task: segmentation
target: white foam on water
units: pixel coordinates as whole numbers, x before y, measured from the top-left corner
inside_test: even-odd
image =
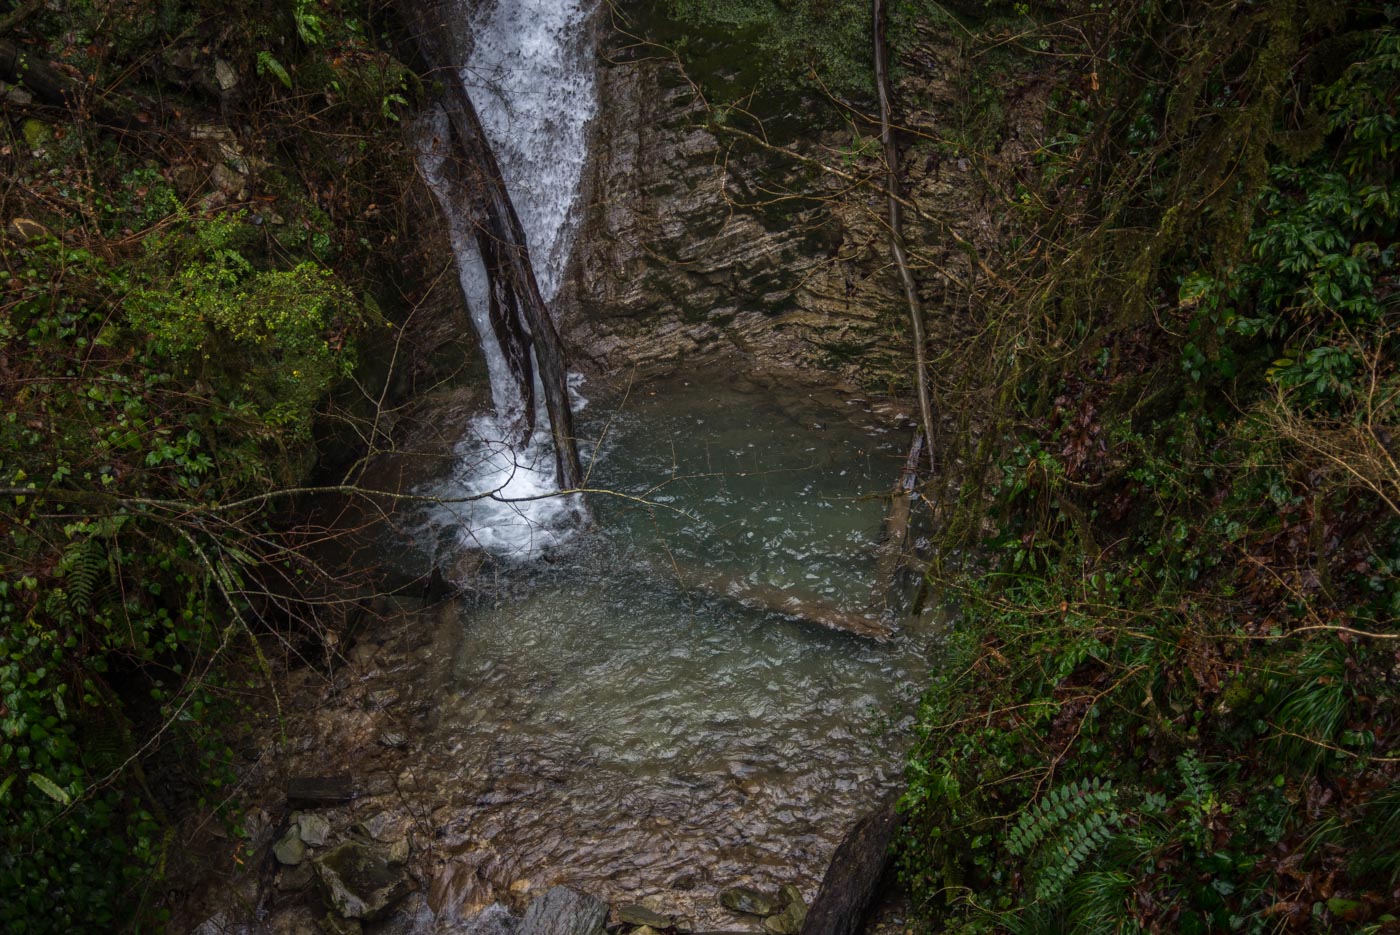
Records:
[[[460,73],[493,148],[526,237],[542,296],[549,303],[559,293],[580,214],[579,189],[586,163],[588,125],[597,110],[592,29],[589,24],[594,0],[502,0],[484,5],[466,25],[475,45]],[[512,443],[521,433],[523,403],[489,320],[489,281],[468,220],[453,202],[443,175],[444,149],[425,144],[419,163],[447,215],[462,288],[479,336],[491,384],[494,413],[473,419],[467,437],[456,447],[457,461],[450,479],[430,492],[443,500],[427,517],[430,528],[455,530],[458,543],[526,561],[567,539],[578,525],[583,509],[577,497],[557,495],[554,457],[541,388],[536,380],[536,432],[523,446]],[[442,142],[448,140],[447,116],[440,112],[425,119],[425,135]],[[570,374],[570,394],[576,412],[582,405],[575,376]]]

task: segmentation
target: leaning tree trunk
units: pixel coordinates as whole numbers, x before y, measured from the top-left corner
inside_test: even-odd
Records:
[[[439,70],[448,78],[442,84],[448,100],[447,112],[468,167],[477,177],[467,181],[481,187],[477,207],[481,216],[473,219],[480,240],[490,239],[490,250],[482,250],[492,288],[494,311],[503,315],[517,312],[534,350],[555,448],[557,482],[562,490],[578,489],[582,486],[583,474],[573,429],[565,363],[560,338],[541,294],[533,269],[524,232],[505,185],[500,169],[470,96],[462,85],[439,36],[440,25],[431,24],[415,0],[400,0],[399,9],[422,59],[430,69]]]
[[[926,337],[922,305],[908,261],[902,230],[902,208],[899,195],[899,172],[898,151],[892,128],[892,98],[888,74],[886,32],[886,14],[884,0],[872,0],[874,60],[876,83],[880,108],[881,138],[887,170],[888,219],[891,247],[907,300],[914,347],[916,385],[931,472],[936,474],[934,422],[927,379]]]

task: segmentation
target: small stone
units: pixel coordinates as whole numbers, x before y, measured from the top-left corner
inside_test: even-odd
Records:
[[[371,710],[383,710],[395,704],[399,699],[399,692],[391,687],[370,692],[367,696],[367,707]]]
[[[786,904],[780,912],[764,920],[763,927],[770,935],[799,935],[807,914],[807,907],[798,888],[788,883],[781,888],[780,895]]]
[[[381,733],[378,738],[378,742],[382,745],[391,749],[398,749],[406,746],[408,742],[407,736],[401,732],[394,730],[388,730]]]
[[[238,78],[232,67],[226,60],[218,58],[215,64],[215,78],[221,90],[227,91],[237,86]]]
[[[732,887],[721,891],[720,901],[723,906],[734,911],[753,915],[768,916],[775,914],[780,909],[776,900],[756,890],[745,887]]]
[[[221,912],[202,922],[191,931],[190,935],[219,935],[234,930],[234,926],[229,920],[226,914]]]
[[[311,814],[301,814],[297,820],[300,839],[306,844],[312,846],[321,846],[325,844],[330,832],[330,824],[329,820],[319,815]]]
[[[617,911],[617,921],[623,922],[624,925],[639,925],[644,928],[671,928],[671,917],[636,903],[621,907]]]
[[[243,198],[247,192],[247,180],[243,175],[221,163],[215,165],[211,171],[210,178],[213,185],[220,191],[233,198]]]
[[[689,935],[695,931],[695,924],[692,918],[686,917],[677,917],[674,922],[674,930],[681,935]]]
[[[352,831],[377,841],[388,841],[403,838],[403,825],[402,818],[389,810],[381,810],[368,815],[353,826]]]
[[[410,853],[410,843],[407,837],[388,843],[385,853],[387,861],[390,866],[401,866],[407,863]]]
[[[618,919],[625,924],[653,929],[666,929],[671,927],[673,921],[670,916],[660,913],[640,904],[629,904],[618,908]]]
[[[40,239],[48,235],[47,229],[41,224],[31,219],[18,217],[11,220],[6,229],[11,238],[21,242],[27,242]]]
[[[305,859],[307,850],[305,844],[299,836],[299,829],[297,825],[293,825],[273,847],[273,851],[277,860],[284,865],[293,866],[299,864]]]
[[[4,92],[0,96],[5,100],[11,103],[21,106],[26,106],[32,103],[33,99],[32,94],[23,88],[15,86],[6,86]]]

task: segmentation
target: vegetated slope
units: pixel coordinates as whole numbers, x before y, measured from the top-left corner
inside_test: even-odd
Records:
[[[1400,47],[1394,8],[1271,1],[1253,4],[1105,3],[1019,8],[1012,18],[978,25],[976,40],[1038,58],[1056,90],[1038,158],[1003,195],[1023,234],[975,311],[977,332],[935,363],[941,406],[974,412],[967,435],[945,439],[949,474],[938,488],[942,549],[929,574],[960,611],[945,665],[922,705],[920,744],[910,762],[902,872],[926,915],[955,931],[1386,930],[1400,905],[1400,710],[1400,447],[1400,300],[1396,300]]]
[[[228,808],[234,717],[262,689],[259,635],[311,620],[318,568],[302,552],[307,536],[278,526],[279,490],[303,480],[315,462],[313,432],[321,402],[355,368],[357,341],[388,329],[369,293],[394,280],[402,230],[401,197],[413,168],[396,123],[415,83],[408,70],[378,48],[368,6],[303,2],[231,4],[184,0],[168,3],[17,4],[1,18],[7,72],[0,149],[4,287],[0,335],[0,759],[0,928],[13,932],[110,929],[152,923],[152,895],[172,844],[171,805]]]

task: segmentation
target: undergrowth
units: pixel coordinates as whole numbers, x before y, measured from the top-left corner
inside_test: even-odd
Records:
[[[367,294],[387,267],[402,226],[390,210],[412,170],[396,129],[410,90],[409,72],[376,46],[366,11],[351,4],[271,3],[229,5],[189,2],[28,5],[12,36],[30,54],[77,80],[71,109],[45,109],[10,94],[0,115],[0,214],[5,220],[0,309],[0,821],[0,928],[8,932],[149,929],[161,921],[162,882],[181,810],[227,819],[234,809],[236,718],[267,686],[263,640],[316,617],[301,599],[323,574],[277,517],[281,490],[308,478],[320,405],[357,365],[356,342],[387,327]]]
[[[980,431],[949,453],[944,548],[929,574],[960,612],[940,672],[922,704],[919,746],[910,760],[902,870],[926,916],[953,932],[1390,930],[1400,903],[1400,853],[1389,836],[1400,823],[1400,575],[1400,304],[1397,279],[1400,41],[1394,8],[1272,2],[1251,5],[1091,4],[1024,36],[1026,55],[1052,48],[1062,61],[1037,162],[1004,197],[1022,221],[1020,248],[1002,265],[1007,279],[983,301],[984,327],[938,367],[945,406],[980,400]]]

